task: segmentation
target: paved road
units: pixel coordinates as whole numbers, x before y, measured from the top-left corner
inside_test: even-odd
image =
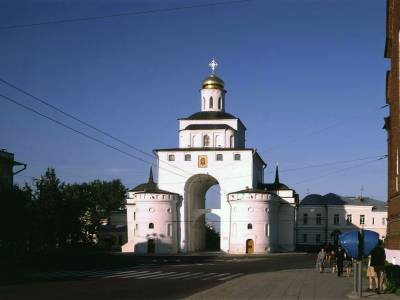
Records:
[[[29,283],[8,284],[0,287],[0,299],[4,300],[9,299],[97,299],[180,299],[191,296],[196,298],[199,293],[216,289],[220,286],[226,291],[225,285],[229,285],[231,291],[233,282],[237,291],[247,290],[251,284],[256,284],[260,288],[269,284],[274,286],[281,284],[281,288],[284,288],[284,277],[293,283],[297,275],[304,278],[306,273],[314,274],[314,256],[307,254],[295,254],[274,254],[266,256],[232,256],[203,258],[199,261],[196,257],[181,259],[175,257],[167,259],[153,259],[147,263],[122,268],[36,273],[29,274]],[[285,272],[292,273],[291,277],[284,276]],[[210,298],[204,294],[200,298]],[[246,298],[244,294],[237,293],[241,295]]]

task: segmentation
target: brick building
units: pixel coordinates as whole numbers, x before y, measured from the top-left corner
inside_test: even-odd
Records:
[[[399,30],[400,18],[400,0],[387,0],[386,38],[385,52],[384,57],[390,59],[391,67],[386,76],[386,101],[389,106],[390,110],[389,116],[385,120],[385,128],[388,134],[387,144],[388,142],[388,222],[386,242],[387,260],[400,265],[400,187],[399,176],[400,168],[399,164],[400,156],[400,86],[399,60],[400,53],[399,44],[400,34]]]

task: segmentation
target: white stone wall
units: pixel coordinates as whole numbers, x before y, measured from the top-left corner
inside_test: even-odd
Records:
[[[155,240],[155,254],[170,254],[178,252],[178,229],[177,206],[179,203],[179,197],[176,195],[152,193],[134,193],[130,192],[127,200],[128,224],[128,240],[127,244],[123,246],[123,252],[147,253],[148,249],[148,240],[151,239]],[[148,227],[151,222],[155,226],[152,228]]]
[[[245,127],[241,123],[239,119],[230,119],[208,120],[183,120],[179,120],[179,148],[203,147],[203,136],[206,134],[210,136],[210,147],[237,148],[245,148]],[[233,129],[198,130],[184,130],[190,125],[228,125]],[[216,143],[216,138],[217,134],[221,139],[221,143]],[[231,136],[233,136],[233,145],[231,142]]]
[[[230,246],[227,252],[234,254],[241,254],[246,253],[246,241],[250,238],[254,243],[254,253],[263,253],[276,251],[279,248],[277,244],[278,240],[277,235],[278,234],[277,227],[278,213],[279,199],[274,195],[262,193],[247,193],[229,194],[229,202],[231,205],[231,229]]]
[[[229,227],[230,207],[227,201],[227,194],[233,192],[244,189],[252,186],[254,176],[262,176],[259,174],[255,175],[253,165],[253,150],[226,151],[228,150],[221,151],[224,161],[216,161],[216,155],[220,151],[204,151],[200,150],[182,151],[171,151],[163,150],[157,152],[159,159],[159,165],[158,184],[160,189],[166,190],[185,196],[185,185],[188,179],[197,174],[204,174],[209,175],[217,180],[220,186],[221,198],[221,209],[212,211],[219,216],[221,221],[221,249],[228,252],[229,246]],[[181,222],[181,245],[182,249],[187,250],[187,242],[185,238],[185,197],[180,210]],[[199,168],[198,161],[198,156],[207,156],[208,160],[208,164],[206,168]],[[184,161],[184,154],[190,153],[192,157],[192,161]],[[172,153],[175,157],[175,161],[168,161],[168,157]],[[234,154],[241,154],[241,160],[234,160]]]
[[[224,111],[225,107],[225,91],[218,89],[202,89],[201,92],[201,111]],[[210,106],[210,98],[212,98],[212,103]]]

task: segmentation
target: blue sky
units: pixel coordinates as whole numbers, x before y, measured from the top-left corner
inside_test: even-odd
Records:
[[[385,102],[385,73],[390,64],[384,57],[386,1],[366,0],[361,1],[329,0],[288,0],[270,1],[254,0],[247,2],[142,15],[120,17],[88,22],[78,22],[0,30],[0,77],[149,153],[155,148],[176,147],[178,143],[178,119],[200,110],[200,83],[209,73],[208,63],[214,55],[219,64],[218,74],[225,82],[227,91],[226,110],[240,118],[247,127],[247,147],[256,147],[268,164],[266,176],[272,182],[275,162],[279,162],[282,181],[297,190],[302,198],[307,193],[336,193],[344,195],[358,195],[363,184],[365,194],[382,200],[386,199],[387,160],[364,160],[350,163],[298,170],[286,170],[311,165],[386,155],[386,132],[381,128],[388,109],[379,109]],[[70,182],[119,178],[130,188],[147,179],[148,165],[88,140],[12,104],[0,99],[0,147],[15,153],[16,159],[28,163],[28,169],[16,177],[16,182],[22,183],[42,174],[47,167],[54,167],[61,179]],[[0,4],[0,27],[70,18],[97,16],[210,3],[217,1],[17,1],[2,0]],[[0,92],[74,127],[141,157],[148,158],[73,122],[1,83]]]

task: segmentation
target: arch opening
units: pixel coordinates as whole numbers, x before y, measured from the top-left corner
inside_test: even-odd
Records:
[[[219,250],[219,226],[220,220],[218,216],[210,211],[220,207],[220,189],[210,188],[219,184],[215,178],[207,174],[197,174],[188,179],[185,185],[184,205],[185,207],[184,213],[185,233],[185,238],[184,247],[189,252],[200,251],[212,248],[212,250]]]

